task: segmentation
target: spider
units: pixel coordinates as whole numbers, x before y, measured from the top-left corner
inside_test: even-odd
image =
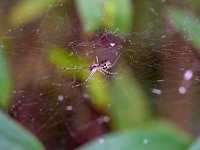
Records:
[[[97,63],[93,62],[93,64],[89,66],[83,67],[66,68],[63,69],[72,70],[80,70],[89,68],[89,69],[91,72],[87,79],[82,83],[75,86],[76,87],[77,87],[86,83],[90,80],[91,80],[93,76],[96,72],[97,71],[98,71],[104,75],[107,74],[113,75],[114,74],[119,74],[117,73],[106,71],[110,68],[114,67],[115,63],[116,63],[120,56],[119,54],[118,56],[112,65],[111,61],[108,59],[104,60],[99,63],[98,62],[98,57],[96,57],[96,59]]]

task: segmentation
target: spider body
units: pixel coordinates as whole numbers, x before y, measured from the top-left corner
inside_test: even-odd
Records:
[[[90,71],[91,71],[95,68],[103,68],[101,69],[106,70],[112,67],[112,65],[110,61],[110,60],[107,59],[103,61],[98,64],[96,64],[94,63],[93,65],[89,66]]]
[[[97,61],[97,63],[94,63],[93,61],[93,65],[88,66],[84,67],[79,67],[69,68],[65,68],[63,69],[72,70],[79,70],[89,68],[89,69],[91,72],[87,79],[86,79],[84,83],[76,85],[75,87],[77,87],[83,84],[84,84],[90,80],[93,76],[97,70],[104,75],[107,74],[111,74],[109,75],[116,74],[118,73],[115,73],[107,71],[108,69],[113,67],[117,61],[120,55],[119,55],[113,64],[111,62],[109,59],[104,60],[99,63],[98,62],[98,57],[96,57]]]

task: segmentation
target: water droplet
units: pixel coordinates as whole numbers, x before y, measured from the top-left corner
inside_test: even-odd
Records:
[[[104,138],[100,138],[99,141],[100,144],[103,144],[105,142]]]
[[[73,106],[69,105],[66,107],[67,112],[68,111],[69,111],[73,110]]]
[[[113,46],[111,47],[115,46],[115,43],[110,43],[110,46]]]
[[[193,75],[193,74],[192,70],[186,70],[185,74],[184,75],[184,80],[188,80],[187,81],[191,79]]]
[[[111,119],[107,116],[104,116],[103,118],[103,122],[108,123],[110,120]]]
[[[185,94],[187,90],[186,89],[185,87],[181,86],[181,88],[180,86],[178,90],[180,94]]]
[[[148,144],[149,140],[148,142],[148,139],[143,139],[143,143],[146,144]]]
[[[162,92],[160,89],[152,89],[152,93],[160,95]]]
[[[57,97],[58,101],[63,101],[64,100],[64,96],[62,95],[58,95],[58,99]]]

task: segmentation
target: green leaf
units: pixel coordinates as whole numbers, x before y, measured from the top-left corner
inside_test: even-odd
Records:
[[[146,124],[149,119],[150,119],[151,113],[149,105],[148,105],[146,96],[144,92],[141,88],[139,83],[132,77],[131,76],[130,72],[128,72],[128,70],[123,69],[124,76],[120,79],[116,79],[113,84],[112,91],[112,101],[111,106],[110,113],[112,120],[112,126],[117,130],[123,130],[128,128],[132,128],[136,126],[140,126]],[[121,66],[120,68],[122,68],[120,70],[125,67]]]
[[[23,0],[19,1],[16,2],[18,2],[11,10],[9,17],[8,17],[11,24],[15,26],[19,26],[34,20],[38,18],[42,15],[48,12],[53,6],[54,5],[58,3],[60,3],[64,0]]]
[[[169,16],[172,20],[177,26],[181,31],[183,34],[187,36],[187,38],[191,39],[192,44],[200,51],[200,19],[195,16],[195,15],[190,12],[176,8],[172,8],[174,9],[170,9],[170,14]]]
[[[68,72],[66,73],[72,76],[73,76],[75,71],[78,74],[76,74],[78,78],[82,78],[83,79],[87,77],[86,75],[84,76],[88,72],[87,69],[83,69],[82,71],[68,70],[64,70],[64,68],[71,68],[85,66],[89,66],[88,62],[84,59],[80,59],[76,56],[68,51],[68,50],[58,46],[53,46],[49,48],[48,49],[46,55],[50,62],[54,64],[64,72]]]
[[[167,127],[162,127],[156,126],[152,128],[140,129],[130,130],[123,132],[112,133],[101,137],[85,145],[78,150],[182,150],[186,149],[189,145],[191,141],[189,137],[178,131],[173,128]]]
[[[103,9],[105,1],[106,0],[76,0],[79,13],[83,23],[85,31],[95,31],[101,24],[102,19],[103,15]]]
[[[49,48],[48,49],[46,54],[48,59],[51,63],[56,65],[57,68],[64,72],[71,77],[76,77],[76,80],[81,80],[83,83],[86,80],[89,75],[90,71],[90,70],[86,68],[86,69],[79,70],[67,69],[63,69],[66,68],[83,67],[85,67],[90,65],[92,65],[88,63],[87,60],[82,57],[81,59],[75,55],[71,53],[70,52],[70,51],[64,48],[57,46],[53,46]]]
[[[200,148],[200,138],[198,138],[190,147],[188,150],[199,150]]]
[[[198,10],[200,7],[200,1],[198,0],[191,0],[190,3],[192,10]]]
[[[6,58],[6,56],[5,56],[3,48],[2,48],[0,44],[0,84],[1,82],[0,87],[0,106],[1,108],[5,108],[8,107],[8,106],[10,102],[10,98],[11,86],[12,88],[11,83],[11,77],[9,69]]]
[[[39,141],[26,130],[24,128],[14,121],[9,117],[0,111],[0,146],[0,150],[44,150],[44,148]]]
[[[86,89],[89,94],[90,94],[93,104],[95,104],[96,108],[98,108],[103,111],[108,111],[106,110],[110,107],[108,107],[110,103],[110,88],[112,88],[108,85],[110,84],[106,81],[106,76],[104,76],[97,71],[98,72],[94,75],[93,79],[90,79],[92,80],[88,82],[88,86],[89,85]]]
[[[119,31],[124,32],[128,31],[130,28],[132,21],[132,4],[130,0],[107,0],[105,4],[104,11],[105,15],[104,16],[104,23],[106,26],[106,27],[111,29],[114,30],[118,29]]]
[[[131,0],[76,0],[79,13],[84,26],[85,31],[94,31],[104,26],[105,27],[114,30],[118,29],[118,30],[123,32],[127,31],[130,27],[131,23],[131,10]]]

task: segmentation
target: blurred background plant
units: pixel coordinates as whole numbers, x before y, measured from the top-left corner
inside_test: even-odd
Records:
[[[167,150],[196,150],[200,148],[200,140],[193,143],[200,133],[199,126],[199,76],[200,25],[199,12],[200,2],[196,0],[177,1],[163,0],[64,0],[20,0],[16,1],[10,0],[0,1],[0,62],[0,108],[0,149],[19,150],[40,150],[45,149],[49,150],[76,149],[108,149]],[[90,69],[78,70],[65,70],[64,67],[71,67],[90,66],[97,58],[101,61],[108,59],[113,63],[117,59],[116,65],[111,70],[119,74],[110,76],[96,73],[89,82],[77,87],[73,86],[84,82],[90,74]]]

